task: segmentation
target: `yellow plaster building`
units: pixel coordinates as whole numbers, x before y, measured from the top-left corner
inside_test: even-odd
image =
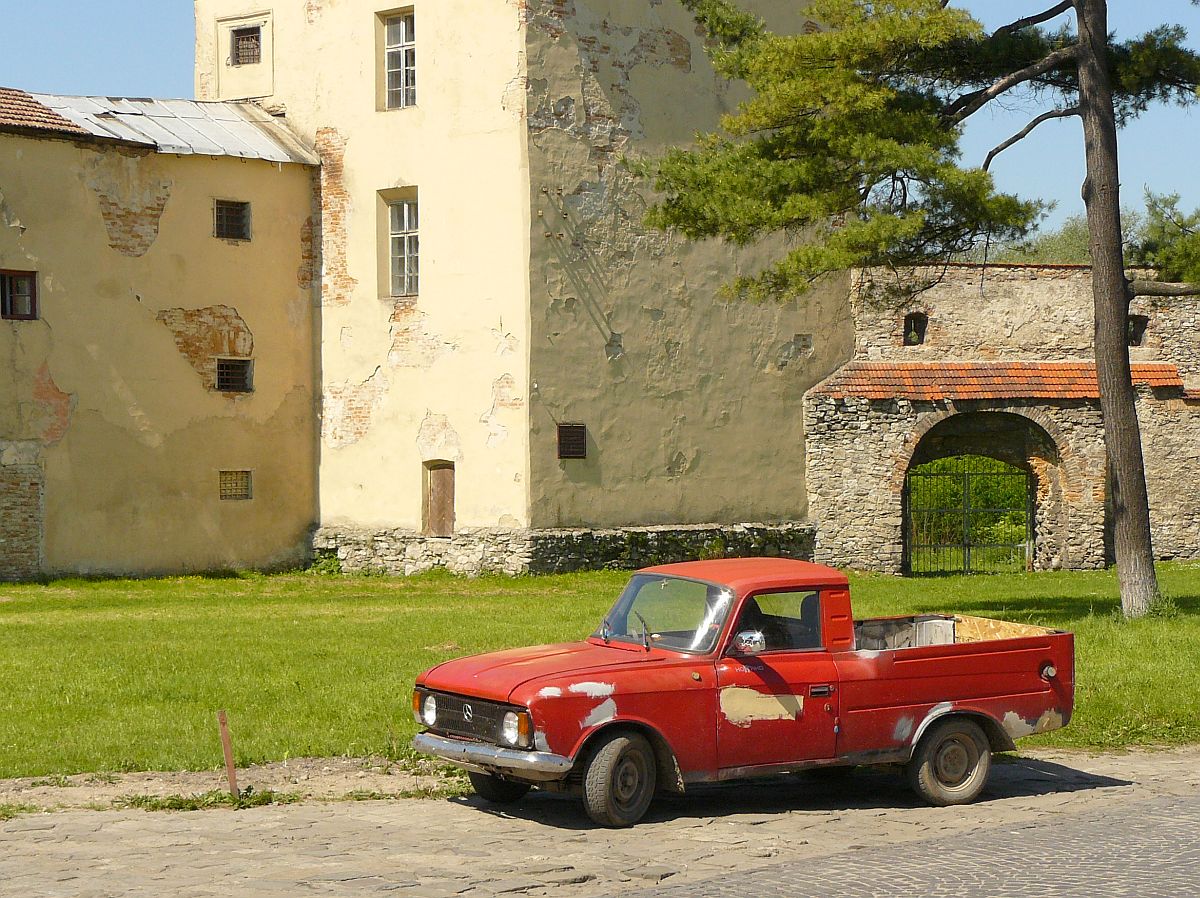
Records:
[[[0,126],[0,269],[36,274],[37,320],[5,322],[1,338],[12,357],[0,431],[4,499],[34,516],[31,526],[0,525],[0,575],[284,565],[315,550],[337,554],[347,569],[553,570],[719,552],[810,552],[801,397],[853,352],[847,282],[833,282],[799,305],[726,305],[719,287],[768,258],[714,241],[692,244],[643,226],[648,193],[621,164],[708,131],[737,100],[710,67],[694,22],[678,0],[415,0],[395,7],[371,0],[320,0],[266,5],[248,0],[196,0],[196,97],[179,105],[45,97],[32,100],[85,133]],[[797,4],[763,0],[756,7],[776,28],[802,27]],[[223,239],[214,228],[249,202],[252,238]],[[215,378],[251,368],[253,392],[223,390]],[[243,147],[249,127],[285,157]],[[227,124],[230,139],[187,127],[201,120]],[[251,499],[221,499],[220,489],[246,483]],[[141,114],[131,135],[114,124]]]

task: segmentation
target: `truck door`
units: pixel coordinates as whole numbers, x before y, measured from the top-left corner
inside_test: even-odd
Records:
[[[780,765],[834,757],[839,700],[836,666],[822,643],[820,593],[814,590],[755,593],[744,601],[731,635],[730,648],[717,664],[718,711],[717,732],[719,768],[726,772],[747,766]],[[732,654],[735,636],[747,630],[763,634],[766,649],[754,656]]]

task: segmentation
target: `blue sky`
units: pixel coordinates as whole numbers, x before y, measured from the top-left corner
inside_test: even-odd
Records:
[[[76,0],[0,0],[5,50],[0,56],[0,84],[45,92],[126,96],[192,97],[193,17],[190,0],[109,0],[87,3]],[[1126,205],[1140,206],[1143,189],[1182,193],[1185,208],[1200,206],[1200,178],[1195,161],[1200,130],[1200,110],[1160,109],[1152,110],[1121,135],[1122,197]],[[1083,210],[1079,192],[1083,177],[1083,148],[1078,120],[1048,123],[993,163],[993,173],[1003,190],[1057,202],[1050,224]],[[1119,2],[1110,2],[1111,26],[1119,35],[1130,35],[1160,22],[1178,22],[1188,28],[1192,46],[1200,47],[1200,9],[1186,0],[1156,0],[1152,3]],[[990,148],[1021,128],[1030,116],[1028,110],[1017,109],[977,115],[963,142],[964,162],[980,164]],[[1050,5],[1049,0],[969,0],[965,4],[990,27]]]

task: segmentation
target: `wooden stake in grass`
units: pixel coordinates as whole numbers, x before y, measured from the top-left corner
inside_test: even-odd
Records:
[[[228,722],[226,710],[219,710],[217,715],[228,780],[230,794],[235,803],[240,799],[240,793],[238,789],[231,737]]]

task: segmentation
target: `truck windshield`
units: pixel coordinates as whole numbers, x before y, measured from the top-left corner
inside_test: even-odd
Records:
[[[690,652],[706,653],[712,650],[733,604],[734,593],[726,587],[674,577],[639,574],[633,577],[594,635],[604,640],[641,643],[644,639],[652,645]]]

